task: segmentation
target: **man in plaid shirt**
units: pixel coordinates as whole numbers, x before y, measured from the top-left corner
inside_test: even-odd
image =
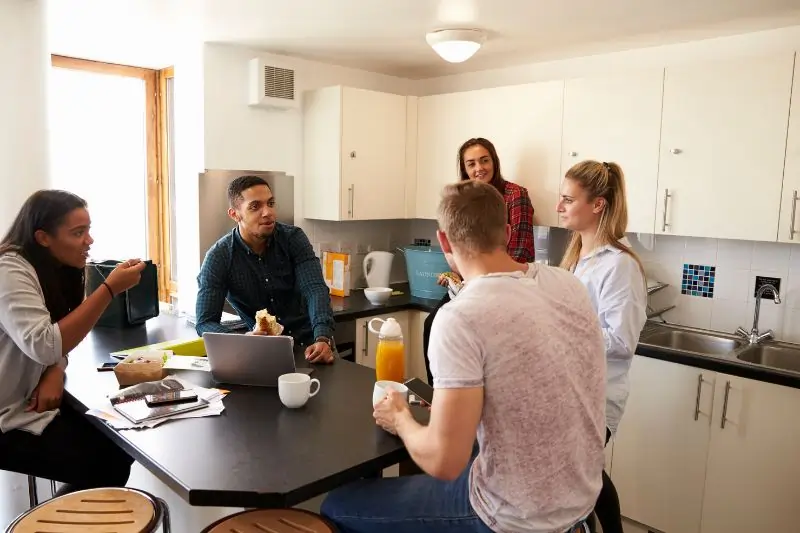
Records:
[[[198,277],[199,290],[196,305],[196,331],[200,335],[205,332],[229,332],[220,322],[226,298],[251,331],[254,327],[256,311],[267,309],[284,328],[283,334],[292,336],[299,344],[307,346],[306,359],[311,363],[329,363],[334,361],[332,336],[334,328],[334,320],[330,302],[329,289],[324,280],[320,264],[307,237],[300,228],[280,223],[275,220],[275,199],[266,181],[256,176],[242,176],[231,182],[228,191],[230,206],[227,214],[238,223],[231,233],[221,238],[207,253]]]

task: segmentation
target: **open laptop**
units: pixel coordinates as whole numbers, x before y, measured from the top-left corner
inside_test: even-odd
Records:
[[[288,373],[298,372],[311,373],[311,368],[296,368],[293,350],[294,346],[293,338],[286,336],[267,336],[205,332],[203,337],[210,368],[212,379],[217,383],[240,385],[277,387],[279,376]]]

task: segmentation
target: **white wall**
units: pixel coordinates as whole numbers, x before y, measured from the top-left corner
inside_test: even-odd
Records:
[[[421,96],[559,79],[611,74],[629,70],[666,66],[690,62],[711,61],[716,59],[765,55],[777,51],[792,51],[800,49],[800,26],[684,43],[642,48],[619,52],[586,56],[570,59],[535,63],[450,76],[439,77],[415,81],[412,89],[413,93]]]
[[[172,208],[176,210],[177,262],[177,276],[179,287],[178,303],[181,310],[193,313],[197,292],[196,277],[199,270],[199,174],[204,171],[204,111],[203,47],[199,28],[191,27],[188,22],[182,33],[181,46],[177,48],[174,65],[175,75],[174,83],[175,105],[175,183],[177,202]]]
[[[4,235],[26,198],[39,188],[46,188],[48,184],[47,81],[50,69],[50,62],[45,27],[45,0],[6,0],[0,3],[0,33],[2,40],[0,47],[0,63],[3,69],[0,84],[0,239]]]
[[[662,308],[675,303],[676,309],[663,315],[667,322],[732,333],[740,326],[749,331],[752,325],[755,304],[754,289],[756,276],[779,278],[782,303],[777,305],[770,299],[762,299],[759,328],[762,332],[772,328],[778,339],[800,343],[800,246],[793,244],[758,242],[718,239],[689,238],[670,236],[646,236],[640,239],[631,234],[631,239],[644,264],[647,275],[659,281],[670,283],[670,287],[650,297],[654,308]],[[681,294],[681,281],[684,263],[716,267],[713,299]]]
[[[299,59],[273,55],[242,47],[207,43],[204,47],[204,159],[206,167],[212,169],[271,170],[286,172],[295,178],[294,224],[304,229],[313,244],[330,243],[359,243],[366,247],[385,250],[405,242],[407,221],[354,222],[332,223],[305,220],[303,216],[303,143],[302,116],[300,111],[276,111],[249,107],[247,103],[248,89],[248,61],[259,56],[270,64],[295,70],[295,81],[298,92],[333,85],[340,85],[407,95],[414,82],[405,79]],[[402,268],[395,270],[394,279],[402,280],[405,274]],[[361,272],[357,267],[356,278]]]

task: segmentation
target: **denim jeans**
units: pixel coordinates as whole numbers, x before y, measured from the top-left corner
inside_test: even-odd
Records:
[[[427,475],[419,475],[381,479],[363,480],[335,490],[328,495],[321,507],[321,514],[334,523],[341,533],[417,533],[455,531],[469,533],[488,533],[492,532],[475,513],[469,501],[469,476],[470,464],[455,481],[442,481]]]

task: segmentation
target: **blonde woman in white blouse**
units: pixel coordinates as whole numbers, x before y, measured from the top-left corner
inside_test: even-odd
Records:
[[[25,202],[0,246],[0,469],[49,479],[65,483],[59,493],[97,487],[124,486],[127,482],[133,460],[95,428],[82,415],[69,409],[59,410],[69,352],[81,342],[100,318],[114,296],[138,284],[145,263],[132,259],[118,266],[97,290],[85,297],[84,270],[92,240],[89,232],[90,220],[86,204],[81,198],[65,191],[45,190],[34,194]]]
[[[628,373],[640,334],[646,322],[646,286],[642,264],[625,237],[627,226],[627,211],[624,174],[617,163],[603,163],[589,160],[576,164],[568,170],[562,183],[560,200],[557,208],[562,225],[573,233],[561,266],[573,272],[585,285],[599,317],[606,348],[607,370],[606,411],[607,441],[614,435],[623,415],[629,392]],[[604,484],[595,511],[605,533],[622,533],[619,501],[610,479],[604,472]]]

